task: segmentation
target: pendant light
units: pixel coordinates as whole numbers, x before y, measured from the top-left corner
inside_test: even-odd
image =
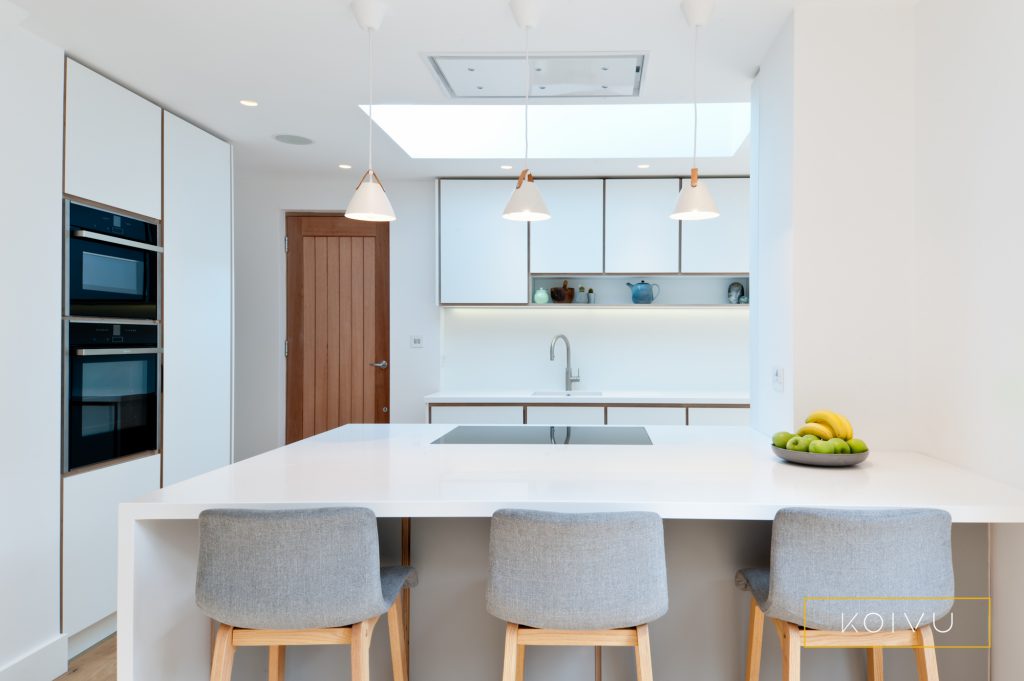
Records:
[[[684,183],[679,193],[674,211],[668,216],[673,220],[694,221],[715,218],[720,215],[706,184],[699,183],[699,172],[697,166],[698,114],[697,94],[698,54],[697,50],[699,29],[707,23],[713,8],[713,0],[683,0],[681,7],[694,32],[693,49],[693,141],[692,164],[689,181]]]
[[[519,174],[516,186],[502,214],[503,218],[514,221],[540,221],[550,219],[550,213],[534,181],[534,177],[529,169],[529,100],[532,81],[532,72],[529,59],[529,30],[537,24],[538,12],[535,0],[511,0],[510,5],[516,20],[525,33],[525,51],[526,89],[524,109],[524,168]]]
[[[378,222],[390,222],[397,218],[378,176],[373,169],[373,86],[374,82],[373,71],[373,33],[380,28],[383,18],[383,9],[379,3],[374,0],[354,0],[350,5],[360,27],[366,31],[368,36],[369,74],[369,101],[368,112],[369,120],[368,143],[368,169],[360,179],[355,192],[346,208],[345,217],[356,220]]]

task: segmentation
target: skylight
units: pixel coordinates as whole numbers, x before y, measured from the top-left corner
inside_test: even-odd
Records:
[[[530,158],[571,159],[604,158],[685,158],[692,154],[693,106],[681,104],[540,104],[530,106]],[[411,158],[434,159],[502,159],[523,157],[523,105],[374,105],[374,120]],[[733,157],[750,133],[750,103],[699,103],[700,130],[698,144],[699,157]]]

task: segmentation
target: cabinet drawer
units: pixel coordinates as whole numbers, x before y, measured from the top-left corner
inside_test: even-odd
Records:
[[[527,423],[542,425],[599,425],[604,423],[604,408],[600,406],[527,406]]]
[[[115,612],[117,605],[117,527],[118,505],[160,488],[160,458],[158,454],[66,477],[63,486],[63,628],[66,634],[74,634]]]
[[[430,422],[444,424],[523,424],[523,405],[502,405],[500,406],[432,406],[430,410]]]
[[[724,408],[718,407],[690,407],[689,412],[689,425],[694,426],[749,426],[749,407]]]
[[[686,425],[686,409],[682,407],[608,407],[608,425],[666,425],[679,426]]]

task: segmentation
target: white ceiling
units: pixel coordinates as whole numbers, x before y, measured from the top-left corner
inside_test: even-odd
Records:
[[[357,105],[367,103],[366,40],[343,0],[17,0],[29,13],[25,26],[66,49],[68,54],[234,143],[239,163],[289,172],[351,174],[353,184],[366,165],[366,118]],[[391,104],[451,104],[426,61],[426,54],[507,53],[522,50],[523,39],[505,0],[391,0],[384,24],[375,36],[376,102]],[[648,55],[641,95],[629,103],[690,102],[691,34],[676,0],[547,0],[540,25],[531,32],[531,49],[540,52],[636,52]],[[701,102],[749,102],[751,81],[757,66],[792,9],[795,0],[719,0],[712,23],[701,32]],[[379,130],[375,142],[376,167],[384,178],[501,175],[500,162],[518,166],[517,159],[411,159]],[[689,159],[654,159],[650,169],[639,171],[635,166],[649,158],[596,160],[544,160],[531,164],[538,175],[679,174],[689,169]],[[700,164],[704,173],[747,171],[749,142],[732,159],[708,159]],[[316,141],[310,146],[287,146],[271,139],[281,133],[303,135]],[[240,107],[239,99],[257,99],[259,108]],[[545,100],[594,104],[595,97],[582,100]],[[338,163],[351,163],[353,170],[338,170]]]

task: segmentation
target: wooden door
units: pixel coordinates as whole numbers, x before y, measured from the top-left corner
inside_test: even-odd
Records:
[[[389,361],[389,259],[388,224],[350,220],[339,215],[288,214],[286,221],[288,243],[287,266],[287,371],[286,442],[293,442],[348,423],[388,423],[389,369],[373,365]]]

